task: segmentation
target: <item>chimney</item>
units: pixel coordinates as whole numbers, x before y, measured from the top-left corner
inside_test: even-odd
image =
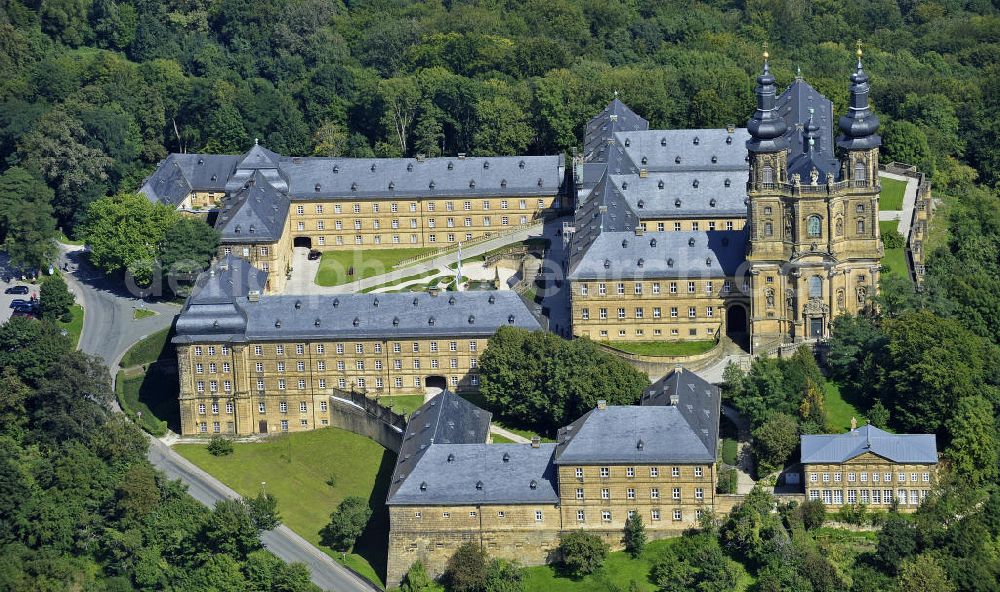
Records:
[[[258,302],[260,298],[260,291],[256,290],[251,290],[248,294],[248,301],[251,302]]]
[[[852,432],[856,430],[857,428],[857,421],[855,417],[851,417],[851,430]]]
[[[531,447],[534,448],[540,448],[540,437],[538,436],[533,436],[531,439]]]
[[[607,406],[607,401],[603,399],[599,399],[597,403],[597,409],[600,410],[606,410]]]
[[[438,296],[440,292],[440,288],[439,287],[436,286],[428,288],[428,292],[430,296],[434,297]]]
[[[642,227],[638,225],[634,228],[634,232],[635,236],[642,236],[644,232]]]
[[[679,395],[675,394],[671,394],[670,397],[670,405],[673,406],[678,406],[679,404]]]

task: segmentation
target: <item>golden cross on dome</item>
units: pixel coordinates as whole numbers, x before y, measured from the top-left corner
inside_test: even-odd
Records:
[[[769,57],[768,48],[768,43],[766,40],[763,44],[763,57],[766,61]]]
[[[856,43],[856,54],[859,59],[861,58],[863,54],[862,49],[862,43],[859,39]]]

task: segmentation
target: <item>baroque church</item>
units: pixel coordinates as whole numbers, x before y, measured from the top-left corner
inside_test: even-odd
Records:
[[[879,233],[878,120],[869,106],[869,85],[859,50],[856,68],[850,78],[850,102],[847,112],[835,121],[832,103],[799,75],[779,96],[765,51],[763,72],[757,77],[757,108],[744,129],[656,130],[617,99],[587,125],[583,158],[573,166],[578,198],[568,265],[574,335],[605,341],[708,340],[724,333],[754,351],[779,344],[828,337],[834,316],[863,310],[877,290],[882,249]]]

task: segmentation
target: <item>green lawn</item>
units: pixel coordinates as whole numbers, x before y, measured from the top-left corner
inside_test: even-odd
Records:
[[[645,592],[653,592],[658,589],[649,579],[649,573],[653,565],[666,549],[680,539],[675,538],[649,542],[643,553],[635,559],[623,551],[610,553],[602,569],[595,573],[579,579],[572,579],[560,575],[558,567],[550,565],[525,568],[525,582],[524,591],[529,592],[605,592],[609,590],[628,590],[633,580],[637,585],[639,590]],[[751,577],[743,571],[743,576],[734,591],[743,591],[752,581]]]
[[[395,411],[409,416],[413,411],[423,405],[424,399],[424,395],[399,395],[395,396],[386,396],[380,397],[379,402],[384,406],[390,407]]]
[[[649,356],[689,356],[704,353],[716,346],[716,340],[699,340],[697,341],[612,341],[606,343],[612,347],[633,354]]]
[[[84,240],[75,240],[68,238],[63,232],[59,232],[56,237],[57,242],[64,244],[71,245],[79,246],[84,244]]]
[[[147,309],[143,309],[137,308],[133,310],[133,320],[138,320],[152,316],[154,316],[158,313]]]
[[[123,370],[118,373],[115,388],[119,404],[127,415],[138,423],[141,428],[155,436],[162,436],[168,427],[176,432],[180,432],[178,398],[179,387],[175,364],[151,364],[145,374],[140,367]]]
[[[435,275],[439,273],[438,269],[433,269],[422,273],[405,277],[393,282],[389,282],[361,290],[361,293],[369,293],[375,290],[390,287]]]
[[[909,279],[909,274],[905,251],[905,247],[890,249],[886,248],[880,265],[888,268],[888,271],[883,271],[883,273],[890,273],[904,278]],[[897,222],[893,221],[880,221],[880,232],[884,234],[897,229]]]
[[[234,454],[223,457],[214,457],[207,452],[206,446],[197,444],[181,444],[174,447],[176,451],[244,496],[256,496],[265,481],[267,491],[277,497],[279,510],[284,524],[339,561],[340,553],[319,545],[319,532],[342,499],[352,495],[364,497],[373,509],[373,514],[353,553],[347,555],[346,564],[374,582],[383,583],[386,566],[388,515],[384,503],[396,456],[367,438],[334,427],[279,436],[260,443],[234,443]],[[332,475],[336,480],[333,488],[325,483]]]
[[[126,368],[137,365],[151,363],[162,357],[173,357],[173,348],[169,341],[170,328],[166,328],[142,339],[126,352],[122,358],[120,364],[121,368]]]
[[[390,272],[396,264],[402,260],[431,252],[437,249],[423,248],[403,248],[399,249],[361,249],[346,251],[341,250],[324,252],[320,264],[315,281],[322,286],[334,286],[355,281]],[[347,275],[353,268],[353,275]]]
[[[497,434],[492,434],[492,441],[494,444],[507,443],[515,443],[514,441],[501,435]]]
[[[722,457],[723,462],[731,466],[736,466],[738,459],[738,442],[731,438],[723,438]]]
[[[826,417],[828,428],[840,432],[845,432],[849,430],[852,417],[857,419],[858,425],[863,425],[866,421],[858,409],[843,397],[839,385],[831,380],[824,383],[824,389]]]
[[[893,179],[882,177],[880,180],[882,188],[880,197],[879,210],[886,211],[902,210],[903,199],[906,186],[906,182],[900,181]]]
[[[83,307],[78,304],[74,304],[71,309],[72,321],[65,323],[57,320],[56,325],[61,329],[66,330],[69,338],[75,348],[78,344],[82,332],[85,314]]]

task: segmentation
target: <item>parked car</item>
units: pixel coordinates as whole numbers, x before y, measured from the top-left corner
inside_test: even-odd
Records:
[[[34,312],[29,310],[15,309],[10,317],[19,317],[36,318]]]
[[[29,293],[29,286],[19,285],[17,286],[13,286],[6,289],[4,293],[7,294],[20,294],[24,295]]]
[[[12,307],[14,313],[26,313],[33,314],[37,311],[34,306],[29,304],[23,304]]]
[[[307,255],[308,260],[315,260],[320,258],[322,254],[319,250],[314,249],[309,251],[308,256]]]
[[[20,306],[32,306],[32,303],[30,301],[22,299],[13,299],[10,304],[8,308],[16,308]]]

